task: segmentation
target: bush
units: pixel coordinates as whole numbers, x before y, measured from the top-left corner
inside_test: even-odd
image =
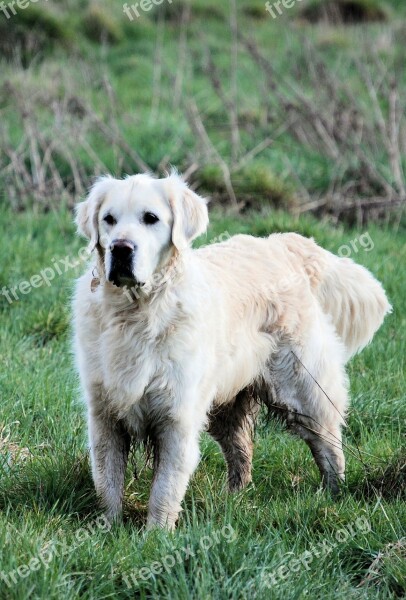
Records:
[[[161,19],[176,24],[180,23],[182,19],[182,15],[187,13],[188,5],[189,4],[187,0],[172,0],[172,2],[165,1],[161,4],[155,7],[148,13],[154,21]],[[190,19],[190,12],[189,17]]]
[[[86,12],[83,22],[83,29],[86,36],[90,40],[98,43],[103,42],[108,42],[112,44],[120,43],[124,36],[123,31],[120,24],[105,10],[101,7],[96,5],[91,5]]]
[[[61,16],[48,7],[30,4],[27,8],[18,10],[9,20],[0,19],[0,51],[5,59],[11,59],[16,53],[20,55],[24,65],[33,57],[45,52],[51,50],[55,43],[65,44],[71,38],[71,31]]]
[[[238,203],[242,203],[246,209],[251,207],[258,208],[266,204],[277,207],[292,208],[295,203],[295,199],[293,191],[286,183],[272,173],[270,169],[263,165],[251,165],[231,174],[231,181]],[[209,165],[198,171],[197,178],[202,191],[211,195],[214,200],[222,202],[228,202],[229,200],[223,174],[219,166],[215,165]]]
[[[300,15],[311,22],[327,21],[335,24],[344,23],[358,23],[372,21],[386,21],[389,16],[387,7],[381,2],[377,0],[314,0],[311,3],[303,7]]]
[[[258,3],[253,2],[248,5],[243,6],[242,10],[243,14],[250,18],[259,20],[264,19],[268,19],[269,15],[265,8],[265,3],[262,2]]]

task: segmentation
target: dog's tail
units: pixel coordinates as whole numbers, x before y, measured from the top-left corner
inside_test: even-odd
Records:
[[[331,315],[333,322],[340,337],[344,341],[349,357],[357,353],[371,341],[375,333],[382,324],[386,315],[392,310],[382,286],[367,269],[355,263],[350,259],[330,255],[330,259],[317,290],[317,296],[325,312]]]
[[[299,252],[315,294],[325,312],[330,315],[337,332],[346,347],[349,358],[361,350],[372,340],[373,336],[382,324],[385,317],[392,309],[382,286],[366,268],[357,264],[350,259],[338,257],[318,246],[312,239],[304,238],[295,234],[286,234],[289,236],[294,235],[296,239],[292,240],[293,244],[288,244],[291,252],[300,247]]]

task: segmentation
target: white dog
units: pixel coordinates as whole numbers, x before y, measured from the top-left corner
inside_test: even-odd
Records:
[[[78,280],[74,304],[76,358],[87,406],[92,467],[95,486],[110,519],[120,517],[126,464],[131,440],[152,442],[154,449],[154,476],[149,505],[148,524],[174,528],[188,483],[199,461],[199,435],[206,428],[220,444],[227,462],[230,489],[239,490],[251,480],[252,432],[260,401],[279,414],[308,443],[326,485],[335,493],[344,474],[341,431],[348,402],[347,381],[344,366],[348,358],[368,343],[391,308],[379,282],[364,268],[345,258],[338,258],[297,233],[274,234],[265,239],[242,235],[193,251],[190,243],[207,229],[208,217],[206,202],[189,188],[175,172],[163,180],[140,174],[120,180],[104,176],[94,184],[86,201],[77,206],[77,227],[96,251],[96,263]]]

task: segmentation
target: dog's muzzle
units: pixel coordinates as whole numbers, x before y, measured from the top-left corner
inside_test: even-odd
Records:
[[[125,239],[120,239],[118,240],[113,240],[109,248],[111,256],[110,269],[108,276],[108,280],[118,287],[127,283],[133,283],[135,279],[133,271],[136,246],[132,241]]]

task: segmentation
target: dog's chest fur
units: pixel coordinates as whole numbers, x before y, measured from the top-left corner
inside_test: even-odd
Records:
[[[182,377],[182,365],[187,346],[185,335],[185,323],[187,319],[178,303],[169,310],[163,311],[157,304],[152,312],[150,303],[148,311],[135,305],[124,311],[112,309],[100,336],[103,384],[107,391],[111,410],[119,416],[127,414],[129,409],[141,401],[151,403],[147,411],[161,410],[165,404],[169,408],[173,405],[174,391]]]

